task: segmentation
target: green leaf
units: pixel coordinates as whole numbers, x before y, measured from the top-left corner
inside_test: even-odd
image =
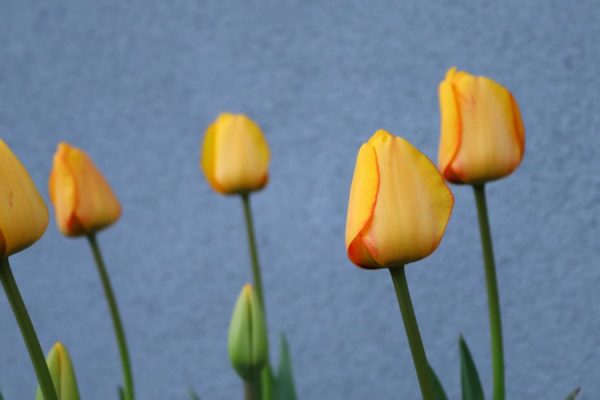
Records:
[[[188,392],[189,394],[190,400],[200,400],[200,398],[198,394],[196,393],[194,389],[190,388],[188,388]]]
[[[570,393],[566,399],[567,400],[575,400],[580,391],[580,388],[576,388],[571,394]],[[1,400],[1,397],[0,399]]]
[[[0,391],[0,400],[4,400],[2,393]]]
[[[431,366],[430,364],[429,366],[430,373],[432,380],[433,387],[435,399],[433,400],[448,400],[447,396],[443,387],[437,375]]]
[[[280,351],[279,370],[275,381],[274,400],[296,400],[297,398],[293,375],[292,364],[288,343],[285,335],[282,332],[280,342]]]
[[[125,396],[124,392],[123,387],[119,386],[118,389],[119,399],[121,400],[125,400]]]
[[[464,339],[461,334],[459,342],[461,365],[461,375],[462,397],[463,400],[484,400],[484,394],[478,373],[470,352]]]

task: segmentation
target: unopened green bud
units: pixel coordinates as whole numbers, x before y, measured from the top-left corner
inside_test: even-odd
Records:
[[[49,353],[46,360],[56,392],[58,400],[79,400],[80,398],[75,374],[69,354],[66,347],[58,341],[53,347]],[[39,387],[38,388],[36,396],[36,400],[43,400],[44,398]]]
[[[267,334],[264,316],[261,305],[251,285],[247,284],[243,288],[237,301],[235,307],[229,327],[228,346],[229,357],[233,367],[243,380],[248,380],[257,374],[267,364],[268,351]]]

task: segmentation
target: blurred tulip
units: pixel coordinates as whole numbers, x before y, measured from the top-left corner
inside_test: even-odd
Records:
[[[28,247],[38,240],[46,230],[48,223],[48,210],[29,174],[7,145],[0,138],[0,257],[7,257]]]
[[[65,346],[58,341],[53,347],[47,357],[47,363],[54,385],[58,399],[59,400],[80,400],[79,392],[74,370],[72,364],[69,354]],[[44,398],[39,387],[36,396],[36,400],[43,400]]]
[[[270,158],[270,153],[268,145],[258,125],[245,115],[237,114],[223,113],[208,127],[202,147],[201,158],[201,167],[209,183],[214,190],[222,194],[235,194],[246,193],[262,189],[268,181],[268,169]]]
[[[228,349],[229,357],[233,367],[242,379],[247,381],[257,376],[263,367],[267,364],[268,350],[266,323],[263,314],[261,305],[250,284],[245,284],[236,303],[229,328],[228,343]]]
[[[346,247],[350,260],[358,266],[369,269],[397,267],[426,257],[436,249],[443,235],[453,207],[453,196],[439,172],[429,159],[404,139],[392,135],[384,130],[379,130],[359,150],[350,193],[346,229]]]
[[[468,73],[451,68],[439,86],[439,97],[441,116],[441,135],[438,159],[440,169],[447,180],[456,183],[478,184],[501,178],[510,174],[518,167],[524,155],[525,141],[525,131],[518,105],[512,95],[508,90],[489,78],[473,76]]]
[[[110,186],[85,152],[66,143],[60,143],[54,156],[53,167],[49,181],[49,191],[51,200],[55,207],[56,222],[61,232],[68,236],[78,236],[91,234],[111,225],[119,219],[121,212],[120,205]]]

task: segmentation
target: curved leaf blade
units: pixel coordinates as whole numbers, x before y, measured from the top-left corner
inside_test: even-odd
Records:
[[[190,388],[188,388],[188,392],[190,400],[200,400],[200,398],[199,396],[194,389]]]
[[[480,379],[474,362],[468,347],[462,335],[459,337],[459,343],[461,366],[461,375],[462,397],[463,400],[483,400],[485,399]]]
[[[435,397],[434,400],[448,400],[448,399],[442,384],[437,375],[431,366],[430,364],[429,366],[430,374],[432,379],[434,394]]]
[[[575,400],[580,391],[580,388],[576,388],[573,392],[572,391],[566,399],[567,400]]]
[[[280,353],[279,368],[275,383],[274,400],[297,400],[296,392],[293,374],[291,357],[287,340],[285,335],[282,332],[280,342]]]

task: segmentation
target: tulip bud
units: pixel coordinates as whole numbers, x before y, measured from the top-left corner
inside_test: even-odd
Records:
[[[57,225],[61,232],[68,236],[78,236],[91,234],[111,225],[119,219],[121,212],[120,205],[110,186],[85,152],[66,143],[60,143],[54,156],[53,167],[49,181],[49,191],[51,200],[54,205]]]
[[[48,210],[29,174],[7,145],[0,138],[0,258],[7,257],[28,247],[38,240],[46,230],[48,223]]]
[[[74,370],[72,364],[69,354],[65,346],[58,341],[51,350],[47,357],[47,364],[56,392],[58,400],[80,400],[79,392]],[[36,400],[43,400],[44,398],[39,387],[38,388],[36,396]]]
[[[211,187],[219,193],[227,195],[245,193],[262,189],[268,181],[268,169],[270,158],[270,153],[268,145],[258,125],[245,115],[237,114],[223,113],[209,126],[206,132],[201,153],[201,167]]]
[[[438,160],[440,169],[447,180],[456,183],[477,184],[501,178],[510,174],[518,167],[524,155],[525,139],[525,131],[518,105],[512,95],[508,90],[489,78],[473,76],[468,73],[451,68],[439,86],[439,97],[441,116],[441,134]]]
[[[230,360],[234,369],[243,380],[248,380],[257,374],[267,364],[268,350],[266,325],[261,305],[250,284],[246,284],[243,289],[236,303],[229,328],[228,341],[228,351]]]
[[[443,235],[453,207],[453,196],[440,173],[428,158],[404,139],[394,136],[383,130],[378,130],[359,150],[350,192],[346,230],[346,247],[349,259],[360,267],[369,269],[397,267],[426,257],[436,249]]]

